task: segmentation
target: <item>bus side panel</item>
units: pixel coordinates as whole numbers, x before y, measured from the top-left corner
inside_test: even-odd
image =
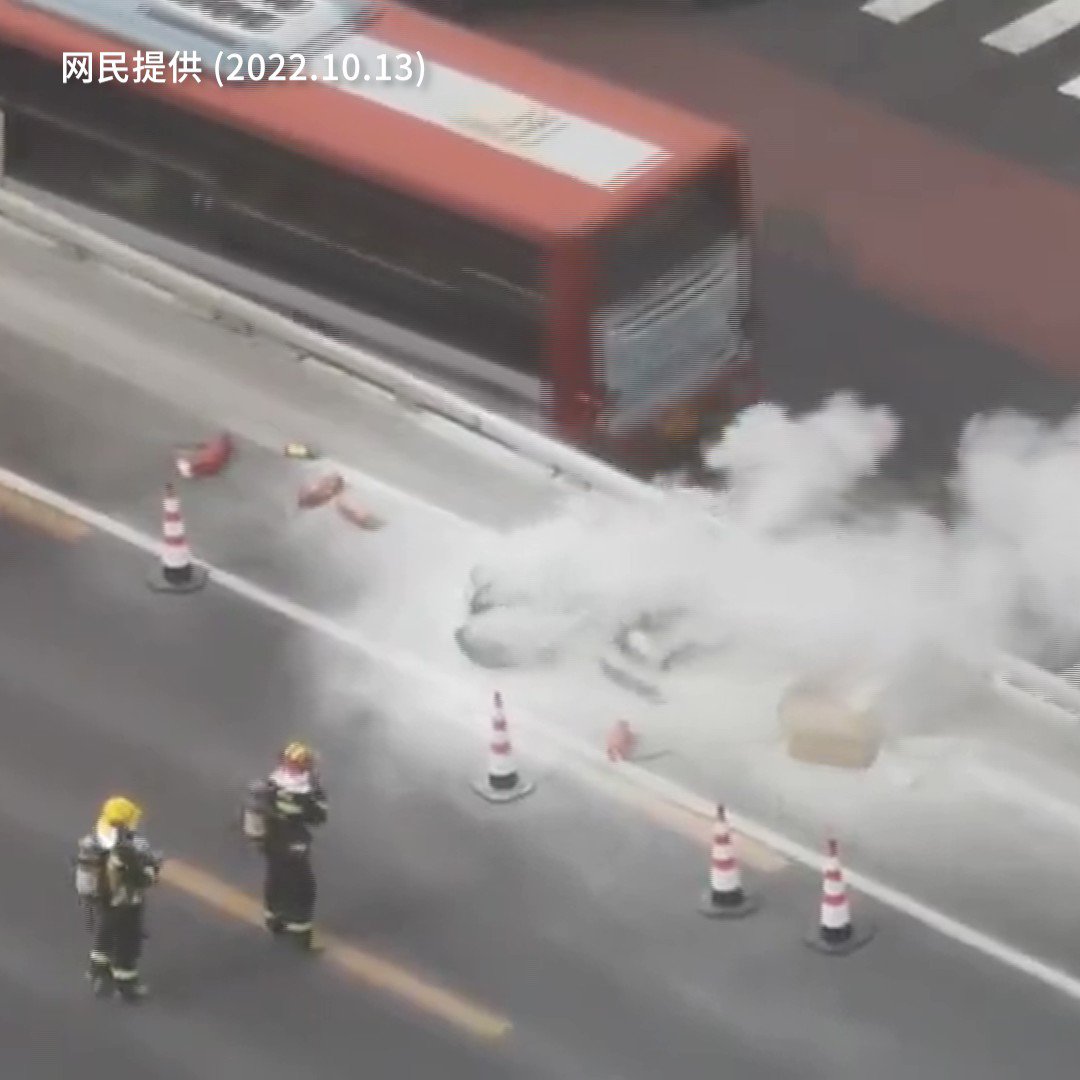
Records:
[[[596,446],[600,438],[603,414],[602,375],[592,333],[592,314],[595,309],[596,286],[594,253],[588,237],[563,237],[549,249],[547,273],[550,304],[547,326],[547,353],[550,373],[547,412],[560,436],[577,445]]]
[[[744,327],[747,343],[747,350],[742,362],[732,370],[724,411],[728,416],[760,401],[763,391],[761,372],[758,365],[757,344],[760,334],[760,315],[756,277],[758,260],[757,255],[758,234],[749,146],[741,140],[735,155],[735,167],[737,171],[740,224],[745,240],[741,278],[745,292],[744,300],[746,312]]]

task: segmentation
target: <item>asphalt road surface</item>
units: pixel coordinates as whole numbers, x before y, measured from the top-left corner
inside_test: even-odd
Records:
[[[766,899],[761,911],[740,923],[713,923],[695,912],[707,864],[704,843],[637,806],[615,804],[596,786],[554,762],[530,765],[540,783],[531,798],[511,807],[489,808],[470,789],[484,751],[446,720],[445,706],[351,653],[334,661],[354,682],[331,689],[321,681],[310,634],[212,584],[194,597],[161,597],[147,588],[147,555],[9,495],[0,500],[0,709],[6,723],[0,766],[0,845],[6,856],[0,971],[0,1059],[6,1075],[25,1077],[144,1075],[167,1077],[349,1077],[363,1071],[422,1075],[696,1080],[719,1072],[749,1080],[909,1080],[913,1075],[985,1080],[1070,1077],[1080,1044],[1076,1005],[889,911],[857,899],[857,917],[879,928],[864,951],[840,960],[818,956],[800,942],[816,916],[820,883],[797,868],[747,865],[747,877]],[[118,385],[87,370],[79,381],[56,382],[47,362],[8,333],[0,389],[0,462],[94,499],[94,488],[119,505],[140,505],[160,480],[162,460],[148,449],[148,433],[172,431],[176,417],[150,397],[118,398]],[[239,797],[285,739],[309,737],[324,753],[334,818],[319,846],[322,922],[333,938],[328,954],[309,964],[276,948],[254,925],[259,869],[234,830]],[[86,941],[73,899],[67,858],[102,798],[120,789],[146,804],[148,831],[173,862],[154,902],[146,970],[156,996],[135,1011],[92,1000],[82,979]],[[281,461],[244,444],[250,478]],[[81,399],[85,427],[73,438],[72,401]],[[110,408],[131,411],[130,425],[106,423]],[[96,423],[97,453],[83,440]]]
[[[945,0],[899,26],[860,12],[858,0],[724,0],[710,4],[633,7],[614,16],[610,5],[525,11],[481,20],[487,31],[733,125],[749,136],[761,241],[759,284],[763,321],[760,355],[769,397],[802,408],[843,387],[895,408],[905,423],[906,441],[897,467],[907,475],[944,468],[965,420],[975,412],[1005,406],[1056,418],[1076,407],[1080,318],[1074,287],[1080,267],[1080,100],[1056,92],[1059,81],[1080,70],[1080,29],[1018,58],[981,44],[980,35],[1038,5],[1036,0]]]

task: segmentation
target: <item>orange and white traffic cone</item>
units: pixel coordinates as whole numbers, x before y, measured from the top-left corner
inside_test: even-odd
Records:
[[[494,708],[492,716],[492,731],[487,775],[484,779],[474,782],[473,788],[480,796],[493,803],[506,803],[522,798],[535,790],[535,784],[522,778],[518,771],[514,756],[501,695],[497,691],[494,695]]]
[[[824,873],[819,926],[805,938],[806,943],[817,950],[830,955],[843,955],[853,952],[874,937],[874,928],[868,924],[863,923],[856,927],[853,917],[838,853],[838,843],[833,839],[829,839]]]
[[[190,593],[199,590],[205,585],[208,577],[206,570],[193,562],[187,541],[179,500],[172,485],[166,485],[163,501],[163,537],[160,555],[160,563],[148,580],[149,586],[157,592]]]
[[[706,916],[716,918],[733,918],[745,916],[757,910],[761,903],[758,897],[745,891],[742,884],[740,868],[734,852],[733,842],[723,806],[718,806],[711,852],[711,858],[708,890],[704,896],[699,910]]]

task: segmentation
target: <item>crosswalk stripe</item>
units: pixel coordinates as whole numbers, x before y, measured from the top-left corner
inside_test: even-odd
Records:
[[[1080,98],[1080,74],[1072,79],[1058,87],[1059,92],[1073,97]]]
[[[869,0],[860,7],[864,13],[872,15],[894,24],[898,24],[939,4],[943,0]]]
[[[1080,26],[1080,0],[1051,0],[1051,1],[1008,24],[988,34],[981,39],[983,43],[1013,55],[1020,55]]]

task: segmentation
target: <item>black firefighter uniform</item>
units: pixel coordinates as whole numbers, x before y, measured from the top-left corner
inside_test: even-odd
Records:
[[[311,858],[314,829],[327,821],[328,801],[313,768],[296,768],[286,759],[283,763],[265,782],[252,786],[245,816],[245,833],[255,842],[265,858],[264,915],[267,928],[274,934],[285,933],[303,947],[312,949],[316,895],[316,884]]]
[[[145,992],[138,973],[144,935],[145,893],[156,882],[161,868],[161,860],[136,831],[141,815],[139,808],[125,797],[107,800],[94,830],[79,841],[76,859],[76,891],[88,910],[93,938],[88,975],[97,994],[109,994],[114,987],[127,1001],[138,998]]]

